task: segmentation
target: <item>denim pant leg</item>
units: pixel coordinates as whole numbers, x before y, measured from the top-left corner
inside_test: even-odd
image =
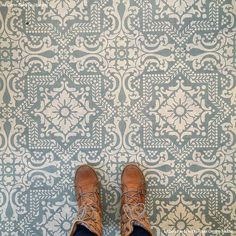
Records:
[[[150,235],[146,230],[141,227],[137,226],[134,226],[134,230],[131,234],[131,236],[150,236]]]
[[[75,236],[95,236],[95,234],[91,232],[85,227],[81,225],[77,226],[77,229],[74,235]]]
[[[82,226],[78,226],[76,231],[74,235],[75,236],[95,236],[95,234],[89,231],[86,227]],[[150,236],[148,232],[144,229],[142,227],[136,226],[135,225],[134,230],[131,235],[132,236]]]

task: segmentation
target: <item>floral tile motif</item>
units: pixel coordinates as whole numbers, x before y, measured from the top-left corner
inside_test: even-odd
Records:
[[[71,223],[74,219],[75,208],[74,210],[70,205],[63,201],[64,205],[61,201],[60,203],[60,208],[56,210],[54,215],[53,215],[45,221],[45,227],[51,234],[56,233],[59,235],[63,236],[63,235],[67,234],[70,229],[71,225]]]
[[[101,192],[103,203],[104,235],[119,235],[120,175],[125,163],[139,162],[147,180],[147,208],[154,235],[167,236],[216,235],[235,235],[236,231],[235,128],[236,24],[236,4],[234,0],[221,1],[213,0],[158,0],[101,0],[96,1],[74,0],[38,0],[32,1],[2,0],[0,4],[0,194],[0,234],[6,236],[36,235],[41,236],[66,235],[76,214],[76,202],[73,185],[75,167],[86,162],[95,168],[101,182]]]
[[[205,95],[205,88],[204,84],[200,90],[199,86],[195,89],[188,86],[184,85],[184,81],[180,79],[181,80],[176,80],[176,85],[163,90],[157,86],[155,89],[156,93],[159,93],[158,96],[161,99],[155,99],[155,104],[154,108],[149,108],[148,112],[150,115],[155,117],[155,123],[158,124],[158,128],[155,129],[155,136],[158,136],[158,132],[159,133],[170,136],[175,136],[178,143],[184,142],[184,137],[192,136],[192,134],[206,136],[206,126],[203,125],[206,123],[206,118],[207,114],[211,114],[214,109],[211,111],[210,107],[207,107],[203,98]],[[162,94],[158,92],[158,91],[162,91]]]
[[[82,137],[83,136],[89,136],[88,130],[86,130],[86,126],[88,126],[88,121],[90,120],[90,116],[95,116],[96,112],[89,107],[89,103],[85,100],[86,98],[86,94],[81,94],[86,91],[78,91],[76,94],[73,88],[69,88],[64,81],[64,83],[61,83],[61,87],[55,88],[49,94],[41,95],[44,97],[45,95],[45,100],[42,101],[42,107],[40,107],[39,111],[35,112],[35,116],[39,116],[41,121],[47,128],[45,133],[52,134],[55,136],[61,137],[62,142],[68,142],[70,137],[72,137],[80,133]],[[89,87],[83,89],[89,91]],[[69,92],[74,92],[73,95]],[[50,98],[46,96],[50,96]]]
[[[160,224],[162,228],[166,228],[170,235],[171,233],[175,235],[177,230],[177,235],[195,235],[193,234],[195,233],[191,232],[192,229],[197,230],[201,228],[203,228],[202,219],[198,218],[199,215],[193,213],[191,209],[187,208],[187,206],[189,207],[185,202],[185,206],[184,204],[180,202],[177,206],[173,207],[169,213],[164,219],[163,217],[161,224]],[[183,234],[182,231],[184,231],[185,229],[185,233]],[[190,232],[188,233],[189,230]]]

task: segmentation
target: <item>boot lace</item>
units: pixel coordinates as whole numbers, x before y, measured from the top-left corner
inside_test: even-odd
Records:
[[[84,221],[89,220],[91,219],[95,220],[94,213],[94,211],[98,211],[98,208],[96,203],[95,203],[97,195],[96,197],[97,192],[87,192],[85,193],[81,193],[78,198],[79,199],[77,200],[82,202],[82,205],[79,207],[77,217],[81,222],[86,222]]]
[[[144,194],[143,191],[125,191],[122,196],[126,198],[126,204],[124,204],[123,208],[124,212],[128,219],[132,220],[136,220],[138,221],[144,218],[145,216],[145,212],[146,212],[144,203],[140,202],[140,198],[142,198]]]

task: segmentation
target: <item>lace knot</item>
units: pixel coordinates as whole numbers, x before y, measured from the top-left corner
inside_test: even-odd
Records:
[[[145,213],[146,211],[144,203],[138,203],[134,205],[126,204],[124,204],[123,209],[125,214],[129,220],[134,220],[138,221],[142,220],[145,216]]]
[[[85,206],[81,206],[78,210],[77,219],[82,222],[86,221],[87,220],[93,219],[95,218],[94,215],[94,211],[95,207],[91,205],[83,205]]]
[[[132,191],[127,191],[123,193],[122,198],[123,196],[126,200],[126,203],[129,204],[137,204],[142,203],[141,200],[143,197],[145,193],[141,190],[139,191],[133,190],[135,191],[130,190]]]

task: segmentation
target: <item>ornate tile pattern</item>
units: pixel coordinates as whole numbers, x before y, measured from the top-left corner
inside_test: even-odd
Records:
[[[145,173],[148,185],[147,206],[154,234],[159,236],[236,235],[236,167],[235,144],[236,118],[235,114],[236,94],[235,90],[236,72],[236,4],[235,0],[90,0],[1,0],[0,5],[0,187],[0,234],[4,236],[43,236],[66,235],[76,214],[76,201],[73,189],[73,176],[76,165],[87,163],[96,169],[102,184],[101,192],[103,200],[104,235],[119,235],[120,175],[125,163],[138,162]]]

